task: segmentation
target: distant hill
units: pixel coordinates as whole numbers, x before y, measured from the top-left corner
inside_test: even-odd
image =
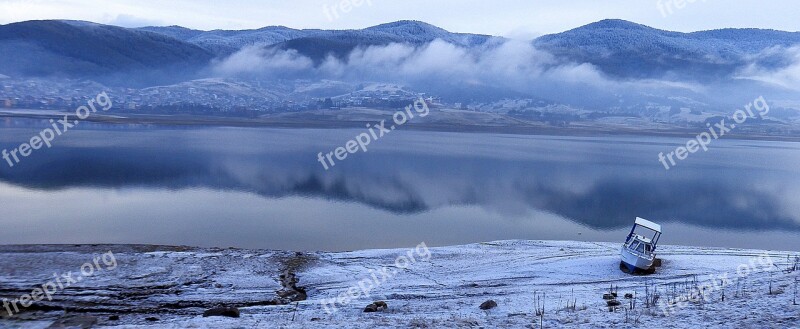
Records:
[[[667,74],[678,74],[701,80],[724,77],[743,64],[747,57],[771,47],[780,46],[786,47],[800,44],[800,33],[753,29],[729,29],[687,33],[664,31],[622,20],[604,20],[561,33],[542,36],[534,41],[536,46],[560,56],[578,62],[592,63],[607,73],[620,77],[639,78],[661,77]]]
[[[494,37],[484,35],[453,33],[423,22],[413,21],[399,21],[357,30],[300,30],[277,26],[251,30],[231,31],[222,30],[202,31],[176,26],[131,29],[85,22],[52,20],[21,22],[0,26],[0,75],[20,76],[83,78],[120,85],[151,85],[168,82],[178,82],[200,77],[213,59],[226,57],[247,46],[260,45],[282,49],[294,49],[318,62],[329,55],[344,57],[356,47],[394,43],[421,45],[438,39],[464,47],[481,46]],[[753,29],[728,29],[690,33],[669,32],[621,20],[604,20],[561,33],[543,36],[532,41],[537,47],[555,54],[559,60],[593,64],[608,75],[624,78],[655,78],[672,76],[700,81],[726,78],[760,52],[771,47],[787,47],[800,44],[800,33]],[[766,58],[761,65],[787,66],[783,58]]]
[[[231,54],[246,46],[255,45],[271,45],[289,40],[306,37],[317,31],[313,30],[297,30],[280,26],[269,27],[253,30],[220,30],[206,31],[194,30],[176,26],[168,27],[149,27],[139,28],[138,30],[157,33],[172,37],[198,46],[218,56],[223,56]]]
[[[484,43],[491,37],[484,35],[453,33],[429,24],[417,21],[399,21],[357,30],[298,30],[280,26],[265,27],[260,29],[235,31],[227,30],[199,31],[176,26],[166,27],[145,27],[138,30],[158,33],[197,45],[219,56],[228,55],[244,47],[254,45],[273,46],[284,49],[294,49],[316,60],[320,59],[329,54],[344,55],[357,46],[372,45],[382,45],[397,42],[402,43],[421,44],[440,39],[450,43],[468,47]]]
[[[361,46],[386,45],[392,43],[405,43],[415,45],[421,45],[439,39],[455,45],[466,47],[471,47],[483,44],[493,37],[484,35],[453,33],[426,23],[415,21],[399,21],[392,23],[384,24],[360,30],[326,31],[316,31],[303,38],[288,40],[273,46],[283,49],[293,49],[317,62],[319,62],[329,55],[333,55],[340,58],[344,57],[354,49]]]
[[[179,81],[190,76],[199,69],[205,67],[213,57],[210,52],[195,45],[160,34],[86,22],[64,21],[48,20],[50,21],[30,21],[5,25],[0,25],[0,53],[2,57],[0,64],[0,73],[13,76],[21,76],[89,78],[104,82],[115,82],[133,84],[165,81]]]

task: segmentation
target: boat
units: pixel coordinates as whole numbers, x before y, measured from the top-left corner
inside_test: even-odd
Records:
[[[658,241],[661,235],[661,225],[655,223],[645,219],[637,217],[633,226],[624,244],[621,249],[621,259],[620,268],[627,273],[644,273],[649,274],[654,273],[657,259],[655,253]]]

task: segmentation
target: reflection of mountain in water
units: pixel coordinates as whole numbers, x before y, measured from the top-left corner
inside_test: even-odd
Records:
[[[157,135],[157,140],[174,141],[176,145],[138,143],[139,135],[130,133],[104,140],[99,136],[109,132],[95,131],[84,132],[93,142],[91,147],[81,147],[81,141],[40,152],[13,169],[0,165],[0,181],[36,189],[50,190],[77,187],[116,188],[135,187],[172,189],[203,188],[252,192],[267,197],[300,196],[358,203],[399,214],[423,212],[447,206],[475,205],[503,212],[536,209],[548,211],[594,228],[606,229],[626,227],[636,215],[703,226],[737,229],[781,229],[800,230],[800,224],[784,212],[785,207],[780,196],[760,189],[743,175],[737,180],[725,179],[743,168],[724,171],[686,167],[666,175],[657,162],[625,164],[599,163],[591,150],[581,154],[581,162],[570,159],[583,150],[570,145],[558,148],[558,144],[575,142],[551,140],[544,145],[507,146],[491,145],[495,153],[487,156],[471,156],[456,152],[373,152],[339,164],[327,173],[314,161],[317,148],[306,145],[271,147],[268,141],[265,147],[231,148],[231,140],[252,140],[252,136],[237,136],[236,130],[210,132],[211,136],[204,135],[188,138],[180,131],[142,132]],[[265,134],[262,140],[269,141],[277,131],[254,132],[250,130],[247,134]],[[661,149],[645,144],[627,147]],[[465,135],[465,138],[486,138],[486,135]],[[581,142],[581,147],[594,148],[593,143]],[[436,143],[446,151],[447,143]],[[539,147],[549,148],[544,153]]]

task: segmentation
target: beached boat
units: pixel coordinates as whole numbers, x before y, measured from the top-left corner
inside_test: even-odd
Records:
[[[621,249],[621,262],[620,266],[626,273],[652,273],[655,267],[656,257],[655,253],[658,241],[662,232],[660,225],[642,218],[637,217],[629,235]]]

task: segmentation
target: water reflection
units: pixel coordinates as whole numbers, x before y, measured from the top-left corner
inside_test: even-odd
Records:
[[[800,204],[796,198],[800,179],[795,164],[800,156],[800,147],[790,142],[716,141],[710,153],[696,154],[667,173],[656,160],[657,153],[674,149],[681,139],[629,137],[578,138],[399,131],[375,144],[368,153],[353,155],[326,172],[316,160],[316,153],[329,151],[361,132],[356,130],[249,129],[229,128],[173,129],[132,127],[123,131],[89,128],[63,135],[54,148],[37,153],[14,168],[0,166],[0,182],[40,191],[60,191],[68,188],[166,190],[179,194],[186,189],[204,188],[221,193],[228,191],[252,193],[269,199],[299,197],[363,206],[397,215],[429,214],[454,207],[480,207],[496,220],[523,217],[532,212],[547,212],[597,230],[625,229],[636,215],[667,223],[752,232],[771,230],[800,231]],[[3,127],[0,142],[2,148],[13,147],[33,135],[33,128]],[[360,221],[381,221],[372,214],[360,218],[357,211],[350,214]],[[300,209],[286,220],[305,221]]]

